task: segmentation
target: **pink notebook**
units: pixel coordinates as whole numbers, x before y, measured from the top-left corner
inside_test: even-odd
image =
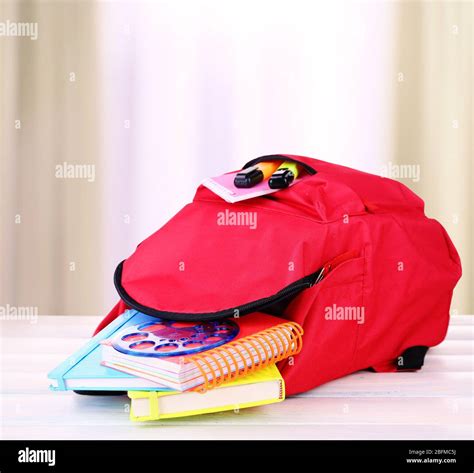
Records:
[[[229,203],[233,203],[269,194],[280,191],[285,189],[271,189],[268,184],[268,179],[265,180],[250,188],[237,188],[234,184],[234,176],[241,171],[236,171],[219,176],[205,179],[202,183],[203,185]],[[305,179],[309,175],[301,173],[301,175],[290,184],[290,187]]]

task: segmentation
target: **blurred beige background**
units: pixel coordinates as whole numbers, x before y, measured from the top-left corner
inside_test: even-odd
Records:
[[[35,306],[41,314],[104,314],[116,300],[112,282],[113,267],[132,252],[135,246],[191,199],[196,185],[206,176],[233,169],[257,155],[280,152],[308,155],[380,174],[405,163],[419,170],[419,180],[406,176],[399,179],[426,200],[426,214],[442,222],[462,257],[464,275],[455,292],[453,312],[473,313],[473,102],[473,4],[469,2],[358,2],[266,1],[246,2],[207,0],[181,2],[0,2],[0,22],[37,22],[38,38],[0,35],[1,247],[0,306]],[[57,175],[71,165],[79,165],[71,177]]]

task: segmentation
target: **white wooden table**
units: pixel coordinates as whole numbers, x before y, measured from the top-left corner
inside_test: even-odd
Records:
[[[319,387],[302,395],[290,398],[279,404],[241,410],[239,414],[228,412],[157,422],[133,423],[128,420],[128,397],[79,396],[71,392],[50,392],[46,373],[84,343],[98,323],[99,318],[90,316],[40,316],[36,325],[26,321],[0,321],[0,437],[4,439],[473,439],[473,359],[474,316],[457,316],[452,318],[447,340],[429,351],[422,371],[415,373],[383,373],[359,372]]]

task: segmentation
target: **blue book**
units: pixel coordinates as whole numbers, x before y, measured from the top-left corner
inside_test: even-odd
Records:
[[[97,334],[85,345],[65,360],[47,375],[51,382],[50,389],[57,391],[73,390],[78,391],[132,391],[136,390],[159,391],[173,391],[171,389],[149,380],[143,379],[102,365],[101,341],[109,338],[119,330],[128,326],[138,324],[145,318],[150,317],[135,310],[127,310]]]

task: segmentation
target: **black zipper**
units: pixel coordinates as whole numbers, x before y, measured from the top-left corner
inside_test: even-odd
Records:
[[[311,175],[318,173],[315,169],[307,164],[295,159],[288,157],[284,155],[265,155],[267,156],[262,156],[254,159],[246,163],[242,168],[245,169],[259,163],[259,162],[273,160],[280,160],[292,162],[298,164],[302,167]]]
[[[124,260],[117,267],[114,276],[114,284],[122,300],[131,308],[148,315],[168,320],[185,321],[204,321],[215,320],[228,317],[232,317],[236,314],[242,316],[253,312],[260,311],[294,294],[295,295],[303,290],[311,287],[322,279],[324,271],[324,267],[292,283],[271,296],[260,299],[235,307],[214,312],[200,313],[190,313],[163,311],[144,306],[130,296],[123,287],[121,282]]]

